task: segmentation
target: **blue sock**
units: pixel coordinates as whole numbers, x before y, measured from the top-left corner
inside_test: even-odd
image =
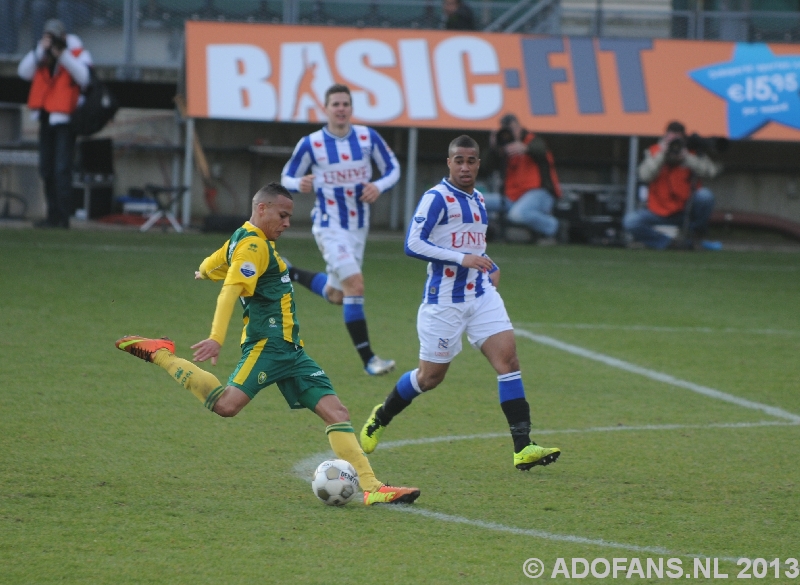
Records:
[[[324,290],[328,279],[327,274],[322,272],[316,274],[313,278],[311,282],[310,290],[314,293],[324,298],[325,298]]]
[[[364,300],[364,296],[345,296],[343,300],[343,314],[345,323],[349,323],[354,321],[365,320],[365,316],[363,306]]]
[[[397,382],[396,387],[398,394],[405,400],[409,402],[420,395],[421,391],[418,386],[416,378],[418,369],[404,373]]]
[[[520,371],[497,376],[500,405],[507,419],[514,444],[514,452],[518,453],[532,443],[530,436],[531,425],[529,404],[526,400]]]
[[[497,376],[499,399],[501,404],[510,400],[517,399],[525,399],[525,394],[520,371]]]
[[[374,356],[369,340],[368,329],[363,306],[364,300],[363,296],[345,296],[343,299],[343,314],[344,322],[355,348],[359,354],[365,367],[367,367],[370,361]]]

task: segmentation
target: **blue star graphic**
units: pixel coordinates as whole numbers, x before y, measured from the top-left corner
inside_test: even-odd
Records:
[[[775,55],[766,44],[736,43],[732,60],[691,71],[689,76],[701,86],[726,100],[728,109],[728,137],[735,139],[746,138],[769,122],[774,121],[796,129],[800,129],[800,55]]]

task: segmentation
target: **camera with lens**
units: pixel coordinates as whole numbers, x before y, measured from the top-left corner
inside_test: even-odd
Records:
[[[673,139],[668,143],[667,148],[667,156],[679,156],[682,150],[687,147],[687,142],[683,137],[678,137]]]
[[[51,34],[47,34],[50,38],[50,47],[49,51],[51,56],[55,56],[52,53],[52,49],[56,49],[58,52],[62,52],[66,49],[67,43],[65,38]]]
[[[687,141],[682,137],[673,138],[667,145],[665,156],[667,165],[677,165],[682,161],[684,148],[687,148]]]
[[[506,127],[502,127],[501,129],[497,131],[496,138],[496,145],[501,148],[512,142],[515,140],[512,132],[510,128]]]
[[[695,132],[686,139],[686,147],[691,151],[699,155],[717,155],[725,152],[729,146],[729,140],[725,138],[711,137],[710,138],[702,137]]]

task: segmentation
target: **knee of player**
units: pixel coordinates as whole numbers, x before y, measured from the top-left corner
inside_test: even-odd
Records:
[[[358,272],[342,280],[343,295],[348,296],[364,296],[364,285],[363,274]]]
[[[332,424],[349,421],[350,417],[348,409],[340,402],[332,407],[327,414],[328,424]]]
[[[513,353],[512,355],[508,356],[506,360],[505,360],[508,373],[518,371],[520,370],[520,363],[517,354]]]
[[[240,412],[241,408],[227,403],[222,403],[218,402],[214,407],[213,412],[222,417],[226,418],[234,416]]]
[[[328,302],[335,305],[343,305],[343,291],[329,287],[326,287],[325,292],[325,297]]]
[[[436,374],[420,375],[417,380],[419,387],[422,392],[426,392],[432,390],[442,383],[444,379],[445,375],[444,373],[440,374]]]

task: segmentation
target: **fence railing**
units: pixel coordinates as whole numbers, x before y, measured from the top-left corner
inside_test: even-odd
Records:
[[[594,10],[565,7],[560,8],[560,25],[559,34],[582,36],[621,37],[640,37],[757,42],[800,42],[800,12],[739,12],[662,10],[606,9]]]
[[[0,2],[0,56],[6,59],[23,55],[36,42],[47,18],[59,17],[69,29],[80,36],[99,64],[118,67],[118,77],[134,79],[140,67],[179,68],[183,59],[183,25],[186,20],[205,20],[351,26],[434,29],[444,27],[440,0],[84,0],[60,0],[56,2]],[[603,7],[602,0],[597,0],[594,8],[575,7],[557,0],[468,0],[473,10],[477,28],[490,31],[579,36],[668,38],[776,42],[800,42],[800,12],[708,11]]]

